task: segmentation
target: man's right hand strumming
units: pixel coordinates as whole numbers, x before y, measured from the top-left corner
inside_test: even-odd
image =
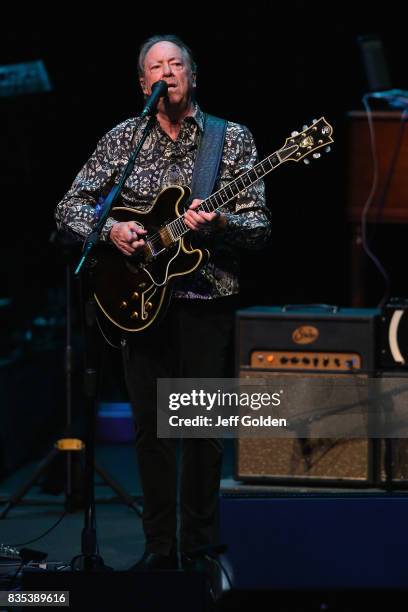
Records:
[[[141,248],[146,244],[142,237],[147,233],[147,230],[143,229],[133,221],[128,221],[126,222],[119,222],[114,225],[110,231],[109,236],[110,241],[114,243],[117,248],[124,254],[130,256],[137,250]]]

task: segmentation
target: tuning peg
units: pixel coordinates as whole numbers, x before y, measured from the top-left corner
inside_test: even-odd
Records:
[[[312,122],[313,124],[317,123],[318,120],[317,119],[313,119]]]
[[[292,137],[294,137],[300,134],[299,133],[298,131],[293,131],[291,134]]]
[[[321,154],[319,153],[314,153],[313,156],[313,158],[317,159],[321,157]]]
[[[302,130],[304,130],[308,128],[308,127],[306,124],[302,126]]]
[[[310,160],[308,159],[304,159],[303,162],[307,165],[309,165],[310,164]]]
[[[330,146],[326,146],[328,147],[324,147],[326,148],[324,149],[326,153],[330,152],[331,151],[331,147]]]

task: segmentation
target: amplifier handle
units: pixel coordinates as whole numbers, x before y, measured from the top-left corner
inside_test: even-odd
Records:
[[[339,307],[335,305],[321,304],[287,304],[280,307],[283,312],[294,310],[319,309],[323,311],[328,311],[333,313],[337,313],[339,311]]]

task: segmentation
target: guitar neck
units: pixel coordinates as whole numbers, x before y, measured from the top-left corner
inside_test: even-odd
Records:
[[[229,204],[236,197],[252,185],[261,179],[281,164],[299,148],[296,144],[276,151],[257,164],[252,168],[231,182],[225,187],[219,190],[204,200],[196,210],[198,211],[211,212],[217,211],[221,207]],[[177,240],[189,231],[184,221],[184,217],[182,216],[169,223],[168,226],[173,236]]]

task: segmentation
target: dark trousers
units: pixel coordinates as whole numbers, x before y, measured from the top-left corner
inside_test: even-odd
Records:
[[[201,300],[173,299],[165,318],[160,325],[128,339],[124,352],[125,375],[136,426],[136,448],[144,498],[143,524],[148,552],[168,554],[177,546],[177,440],[158,438],[156,428],[156,378],[217,378],[233,376],[233,340],[234,312],[237,306],[236,297],[227,297],[213,300]],[[195,439],[181,440],[180,507],[180,551],[188,552],[217,542],[218,499],[222,460],[222,439]]]

